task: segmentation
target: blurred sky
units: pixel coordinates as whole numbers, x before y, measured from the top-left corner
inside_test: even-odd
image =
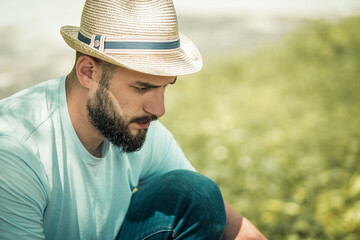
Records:
[[[327,19],[332,20],[347,16],[360,14],[360,0],[210,0],[174,0],[180,25],[180,29],[196,43],[205,57],[212,53],[223,53],[234,52],[232,48],[241,49],[252,49],[256,46],[260,45],[266,40],[278,39],[286,33],[299,27],[305,19]],[[73,51],[64,42],[59,32],[60,27],[64,25],[72,25],[79,26],[82,8],[85,0],[0,0],[0,99],[2,91],[6,91],[6,95],[37,81],[42,81],[49,76],[55,77],[68,71],[72,65]],[[12,90],[5,89],[12,86]]]
[[[248,18],[257,18],[265,21],[269,17],[277,16],[289,18],[325,18],[340,17],[360,13],[360,0],[220,0],[174,0],[178,15],[181,17],[188,16],[194,16],[207,18],[221,16],[234,16]],[[82,8],[85,0],[0,0],[0,28],[8,26],[19,28],[27,35],[34,35],[34,32],[41,35],[51,38],[51,40],[58,39],[58,29],[63,25],[79,25]]]

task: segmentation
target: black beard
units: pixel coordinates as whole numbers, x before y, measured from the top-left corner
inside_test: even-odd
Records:
[[[148,116],[138,117],[131,120],[127,124],[124,118],[118,112],[108,93],[108,89],[100,83],[99,87],[96,92],[94,97],[87,101],[87,107],[89,119],[90,123],[107,139],[116,146],[121,147],[123,152],[129,153],[134,152],[140,150],[145,141],[147,129],[140,129],[136,135],[132,134],[129,128],[129,123],[147,123],[154,120],[157,120],[157,117],[153,116]]]

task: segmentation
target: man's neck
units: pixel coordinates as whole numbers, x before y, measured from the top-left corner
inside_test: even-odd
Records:
[[[71,79],[71,74],[69,74],[66,79],[66,91],[67,105],[71,121],[77,135],[79,139],[87,151],[92,155],[96,157],[102,157],[102,145],[104,138],[91,124],[88,119],[88,115],[86,106],[88,97],[86,89],[82,87],[75,83],[76,79]]]

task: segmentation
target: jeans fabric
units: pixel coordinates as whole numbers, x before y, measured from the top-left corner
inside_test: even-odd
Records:
[[[202,239],[217,240],[221,239],[224,229],[226,221],[225,207],[221,193],[218,187],[213,181],[198,173],[185,170],[176,170],[167,173],[156,178],[150,182],[140,187],[138,191],[133,194],[129,209],[117,238],[120,240],[153,240],[174,239],[178,240],[183,239]]]

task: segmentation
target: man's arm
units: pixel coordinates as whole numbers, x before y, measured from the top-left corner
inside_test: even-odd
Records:
[[[39,176],[35,173],[33,168],[31,167],[35,161],[32,161],[32,153],[22,145],[9,138],[0,136],[0,223],[0,239],[44,239],[43,230],[43,212],[45,208],[46,200],[45,190],[39,180]]]
[[[226,240],[266,240],[266,239],[262,234],[250,221],[243,217],[239,214],[225,201],[224,200],[225,206],[227,220],[226,218],[226,224],[223,239]]]

